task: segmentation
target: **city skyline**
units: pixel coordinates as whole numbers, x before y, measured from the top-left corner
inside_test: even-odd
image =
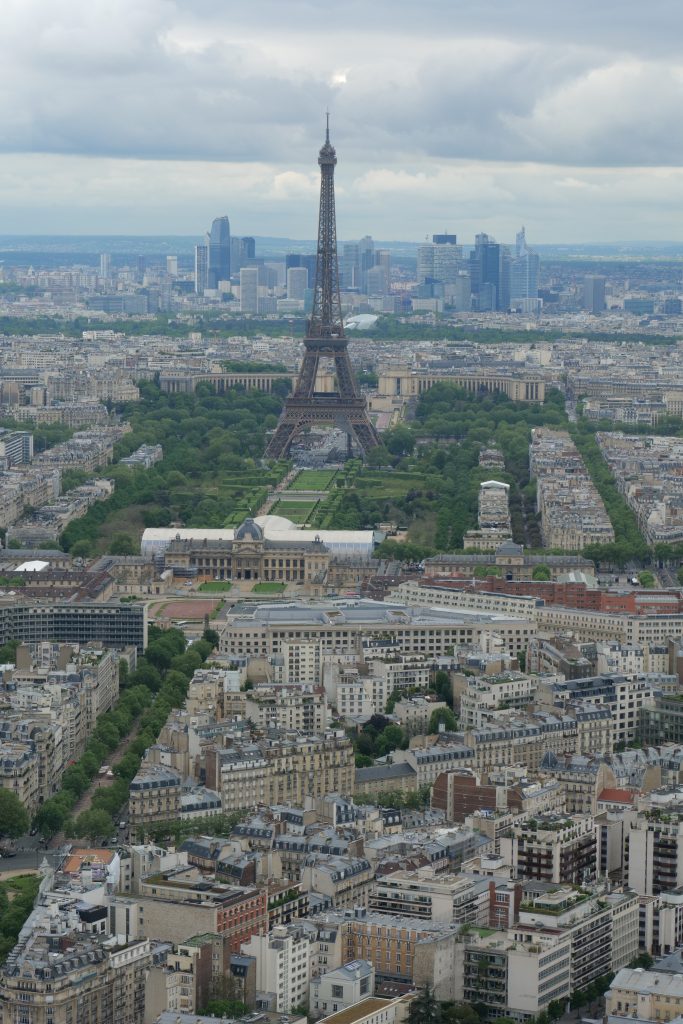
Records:
[[[65,4],[57,10],[42,0],[4,8],[0,48],[15,99],[6,103],[0,141],[0,209],[5,231],[20,233],[191,233],[221,210],[228,210],[234,233],[315,238],[316,177],[309,168],[328,104],[339,154],[338,195],[340,238],[372,236],[418,241],[442,224],[467,239],[482,231],[511,239],[522,222],[537,243],[683,240],[683,219],[672,215],[683,195],[682,146],[675,126],[683,86],[674,42],[682,17],[673,4],[660,0],[643,12],[631,4],[549,11],[534,0],[507,6],[499,0],[483,14],[433,1],[416,17],[408,4],[377,4],[371,12],[352,0],[337,25],[332,11],[300,3],[284,7],[267,0],[229,14],[216,4],[149,2],[139,9],[125,0],[113,24],[101,5]]]

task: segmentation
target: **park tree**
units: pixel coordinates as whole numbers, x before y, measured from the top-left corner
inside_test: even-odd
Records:
[[[111,555],[116,555],[123,556],[136,554],[136,546],[132,537],[126,533],[118,533],[113,536],[109,550]]]
[[[535,566],[532,572],[532,579],[535,581],[551,581],[551,573],[550,569],[547,565],[542,563]]]
[[[441,1024],[442,1020],[442,1014],[440,1004],[434,995],[432,988],[427,984],[424,988],[420,989],[417,995],[411,1002],[409,1006],[408,1017],[408,1024]]]
[[[29,815],[16,794],[5,788],[0,788],[0,836],[6,838],[16,838],[27,833],[29,826]]]
[[[211,644],[212,650],[217,648],[219,646],[220,638],[219,633],[214,629],[208,628],[204,630],[201,638]]]
[[[438,708],[432,712],[429,722],[427,732],[431,734],[439,732],[440,725],[443,724],[446,731],[456,731],[458,726],[458,722],[453,712],[450,708]]]

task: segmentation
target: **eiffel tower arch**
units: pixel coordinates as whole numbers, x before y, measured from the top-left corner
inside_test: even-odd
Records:
[[[321,171],[321,184],[315,284],[312,310],[304,340],[305,352],[294,390],[287,400],[276,429],[271,438],[265,453],[268,458],[281,458],[287,455],[295,438],[311,425],[330,425],[338,428],[354,439],[364,455],[380,443],[377,431],[368,416],[365,398],[360,394],[350,361],[341,311],[339,284],[334,186],[334,168],[337,162],[335,148],[330,144],[328,115],[325,141],[320,151],[318,161]],[[317,392],[315,388],[321,359],[333,360],[337,390],[332,392]]]

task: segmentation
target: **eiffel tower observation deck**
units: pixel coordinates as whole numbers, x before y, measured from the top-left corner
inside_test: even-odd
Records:
[[[350,361],[341,311],[337,247],[334,184],[334,169],[337,162],[336,153],[330,141],[328,114],[325,141],[319,153],[318,161],[321,171],[321,185],[315,285],[312,310],[304,340],[305,352],[295,387],[285,406],[265,453],[268,458],[281,458],[287,455],[294,440],[312,425],[327,425],[336,427],[347,433],[349,453],[354,440],[363,455],[380,443],[378,435],[368,416],[365,398],[360,394]],[[334,364],[336,391],[319,393],[315,388],[321,358],[331,360]]]

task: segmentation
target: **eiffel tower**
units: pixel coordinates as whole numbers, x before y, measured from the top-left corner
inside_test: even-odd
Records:
[[[377,432],[368,418],[365,399],[360,395],[350,361],[341,312],[337,248],[334,187],[334,168],[337,162],[335,149],[330,142],[328,113],[325,142],[320,151],[318,161],[321,171],[321,186],[315,286],[312,311],[304,340],[305,352],[294,390],[286,402],[277,427],[266,449],[266,458],[281,458],[286,456],[296,436],[312,424],[334,425],[347,433],[349,455],[354,438],[364,455],[380,443]],[[321,358],[328,358],[334,361],[337,391],[332,392],[316,392],[315,385]]]

